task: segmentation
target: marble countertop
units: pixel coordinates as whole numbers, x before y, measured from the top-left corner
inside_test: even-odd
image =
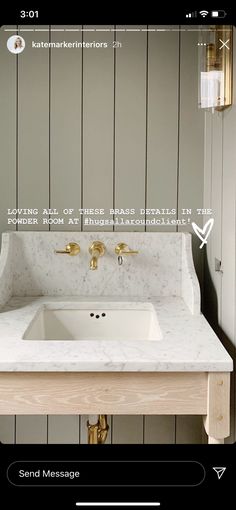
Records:
[[[182,298],[178,297],[144,298],[146,299],[125,297],[123,300],[116,297],[70,297],[66,298],[45,296],[41,297],[14,297],[5,306],[0,309],[0,371],[47,371],[54,372],[99,371],[103,372],[138,371],[148,372],[181,371],[233,371],[233,361],[209,325],[204,316],[200,314],[192,315]],[[163,337],[160,341],[37,341],[22,340],[22,336],[37,310],[43,305],[56,303],[58,308],[79,308],[81,301],[96,302],[109,302],[111,307],[118,301],[141,302],[151,302],[156,310]]]

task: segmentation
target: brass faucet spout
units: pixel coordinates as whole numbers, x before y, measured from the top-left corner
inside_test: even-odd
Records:
[[[90,261],[90,269],[93,270],[97,270],[98,266],[98,259],[97,255],[93,255]]]
[[[98,266],[98,258],[104,255],[105,251],[105,246],[102,242],[98,241],[94,241],[89,248],[89,253],[90,253],[92,257],[90,261],[90,269],[93,270],[97,270]]]

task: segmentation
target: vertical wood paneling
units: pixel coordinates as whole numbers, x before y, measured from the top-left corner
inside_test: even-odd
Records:
[[[222,189],[223,157],[222,148],[223,136],[222,113],[214,112],[212,119],[212,179],[211,184],[212,188],[212,202],[211,206],[213,211],[214,222],[214,226],[211,237],[211,276],[215,291],[218,297],[217,308],[217,315],[216,319],[220,325],[221,323],[221,296],[222,274],[215,271],[215,258],[222,260],[222,252],[221,248],[222,242]]]
[[[79,416],[73,415],[60,415],[62,416],[54,415],[50,415],[48,418],[48,444],[79,444]]]
[[[165,444],[170,443],[175,444],[175,416],[145,416],[144,429],[144,444]]]
[[[207,111],[205,113],[204,137],[204,202],[203,204],[204,208],[212,208],[212,184],[211,186],[212,180],[212,119],[213,117],[211,112]],[[209,217],[205,215],[204,218],[204,222]],[[207,247],[209,246],[209,242],[212,236],[208,239]]]
[[[26,43],[25,51],[18,55],[18,89],[19,105],[18,112],[19,116],[18,129],[18,162],[19,166],[18,177],[18,203],[20,208],[38,208],[40,211],[49,206],[49,49],[36,48],[32,48],[32,41],[39,42],[43,41],[47,42],[49,38],[48,32],[34,32],[32,38],[32,32],[20,32]],[[48,230],[48,226],[43,224],[42,214],[39,214],[38,221],[38,225],[19,225],[19,230]]]
[[[148,32],[148,81],[147,126],[147,208],[170,209],[177,207],[177,172],[178,160],[177,156],[178,152],[178,111],[179,81],[179,36],[178,32],[170,32]],[[176,230],[176,226],[170,227],[147,226],[147,231],[166,231]],[[157,216],[147,216],[147,219],[160,219],[162,215]],[[174,214],[171,218],[177,218]]]
[[[201,226],[203,221],[201,216],[197,215],[196,209],[203,207],[204,160],[204,112],[198,108],[198,48],[197,44],[198,40],[198,32],[181,32],[180,39],[180,100],[179,123],[179,171],[178,194],[178,214],[181,219],[182,208],[187,208],[192,209],[191,220]],[[198,420],[193,418],[189,429],[189,417],[177,417],[176,420],[177,442],[181,442],[180,432],[185,430],[183,438],[187,443],[192,443],[192,429],[199,437],[201,433],[200,424],[198,428]],[[201,285],[203,281],[203,254],[199,247],[199,239],[193,234],[193,254],[195,266]],[[191,231],[191,224],[184,227],[179,227],[179,231]]]
[[[146,176],[146,135],[147,77],[147,32],[116,32],[116,40],[123,46],[116,49],[115,62],[115,160],[114,207],[119,209],[134,208],[137,212],[133,215],[121,215],[125,218],[131,220],[145,219],[139,213],[139,208],[145,208],[145,200],[146,192],[145,188]],[[114,416],[112,422],[112,443],[135,442],[142,443],[143,437],[143,417]],[[144,226],[116,226],[115,230],[125,231],[129,230],[133,231],[144,230]]]
[[[64,218],[64,225],[58,225],[54,224],[50,226],[50,230],[69,230],[76,231],[81,229],[81,224],[74,224],[68,225],[68,218],[81,218],[77,211],[81,206],[81,162],[82,150],[81,146],[82,86],[82,48],[52,48],[50,52],[50,207],[58,210],[60,217]],[[49,415],[48,420],[48,443],[79,443],[79,416],[53,416]],[[82,32],[57,32],[51,31],[51,42],[82,42]],[[74,209],[74,213],[70,216],[62,214],[63,209]],[[51,28],[65,28],[57,26]]]
[[[60,216],[64,218],[65,225],[51,225],[51,230],[80,230],[81,225],[74,224],[68,225],[68,215],[61,214],[62,209],[73,209],[75,210],[71,217],[80,218],[78,210],[81,206],[81,139],[82,91],[82,48],[51,48],[50,57],[51,64],[50,81],[50,193],[50,207],[60,210]],[[72,43],[82,41],[82,32],[57,32],[51,31],[51,42],[60,42],[64,41]]]
[[[176,444],[202,444],[202,416],[178,416],[176,422]]]
[[[3,26],[0,30],[0,58],[2,71],[0,74],[0,109],[2,122],[0,122],[0,150],[1,158],[0,181],[0,232],[7,230],[15,230],[15,225],[8,225],[7,208],[16,208],[16,173],[17,169],[16,150],[16,123],[17,117],[16,113],[17,97],[17,57],[8,51],[6,44],[8,38],[15,32],[5,32]],[[0,440],[4,443],[14,443],[14,416],[0,416]],[[8,26],[8,28],[15,28],[15,26]],[[1,238],[0,240],[0,248],[1,246]]]
[[[100,208],[105,209],[105,214],[101,216],[90,215],[92,220],[98,220],[113,219],[109,215],[109,211],[113,206],[113,162],[114,116],[114,64],[113,33],[96,32],[92,34],[92,40],[99,44],[106,42],[109,46],[106,48],[98,47],[94,49],[85,47],[83,55],[83,208]],[[114,226],[97,226],[93,225],[89,226],[84,223],[84,230],[112,230]],[[86,43],[91,42],[91,32],[84,32],[84,40]]]
[[[204,197],[203,204],[204,208],[212,209],[212,139],[212,114],[206,110],[205,115],[204,138]],[[214,233],[214,229],[208,239],[207,245],[205,250],[204,263],[204,284],[203,301],[204,299],[203,307],[204,313],[209,321],[212,314],[212,307],[208,305],[212,302],[212,285],[211,270],[212,272],[211,263],[211,253],[212,237]],[[208,215],[204,215],[204,223],[209,219]]]
[[[224,161],[223,184],[222,239],[222,267],[223,271],[222,284],[222,327],[226,335],[233,340],[235,333],[235,306],[236,302],[235,289],[235,257],[236,253],[235,224],[235,218],[236,210],[235,206],[236,164],[236,152],[235,148],[236,132],[236,105],[230,110],[224,112],[224,128],[223,145]]]
[[[20,32],[25,39],[26,45],[24,52],[18,56],[18,208],[36,208],[40,210],[49,206],[49,49],[32,48],[32,40],[36,42],[49,40],[49,32],[38,33],[34,32],[33,37],[31,32]],[[17,416],[16,423],[16,443],[45,443],[47,439],[47,416]],[[39,225],[19,225],[19,229],[26,230],[48,230],[48,226],[42,224],[42,214],[38,214]]]
[[[235,105],[229,110],[224,112],[223,125],[223,160],[224,164],[223,179],[223,196],[222,219],[222,268],[223,272],[222,279],[221,312],[221,327],[226,337],[226,344],[230,350],[231,356],[235,355],[235,349],[231,348],[236,345],[236,320],[235,316],[236,310],[236,288],[235,284],[236,280],[236,194],[236,151],[235,147],[236,131],[236,107]],[[230,442],[234,441],[234,435],[233,428],[236,429],[235,424],[236,420],[235,383],[235,373],[231,380],[231,433]]]
[[[113,417],[112,440],[112,444],[143,444],[143,416],[117,415]]]
[[[0,418],[0,442],[7,444],[13,444],[15,440],[15,417],[13,416],[5,416],[1,415]]]
[[[146,105],[147,67],[147,32],[117,32],[116,37],[118,41],[122,44],[122,48],[116,50],[115,107],[115,208],[123,209],[132,208],[137,209],[136,215],[123,215],[126,219],[135,220],[144,219],[139,213],[139,209],[145,207],[145,184],[146,130]],[[144,227],[135,225],[117,227],[114,229],[123,231],[127,230],[132,231],[144,230]]]
[[[16,75],[17,77],[17,61],[18,57],[9,52],[7,48],[7,39],[15,32],[5,32],[3,26],[0,31],[0,58],[2,71],[0,74],[0,108],[2,121],[0,124],[0,145],[1,161],[0,184],[1,193],[0,200],[0,232],[7,230],[15,230],[15,225],[8,225],[7,208],[16,208],[16,117],[17,87]],[[15,28],[13,25],[7,28]]]
[[[147,197],[146,208],[177,208],[177,203],[178,141],[178,122],[179,106],[178,102],[179,94],[179,32],[148,32],[148,63],[147,68],[148,72],[147,131]],[[175,439],[175,416],[170,416],[144,416],[145,434],[144,443],[173,443]],[[156,226],[146,226],[146,231],[167,231],[176,230],[176,227],[160,227]],[[162,215],[152,216],[147,215],[147,219],[161,220]],[[176,218],[176,215],[170,217]]]
[[[202,216],[197,215],[196,209],[203,206],[204,159],[204,111],[198,108],[198,32],[181,32],[180,39],[180,86],[179,153],[179,173],[178,202],[179,216],[183,207],[192,209],[191,222],[194,221],[200,226],[202,225]],[[199,250],[199,239],[193,234],[193,253],[196,270],[201,284],[203,275],[202,250]],[[191,231],[191,224],[180,228],[179,231]]]
[[[43,444],[47,443],[47,416],[27,415],[16,415],[16,444]]]
[[[214,219],[214,226],[207,243],[204,278],[204,311],[213,326],[217,329],[221,321],[221,288],[222,274],[219,272],[215,272],[215,258],[221,260],[222,256],[221,252],[222,236],[222,174],[223,170],[222,138],[222,113],[205,112],[205,132],[204,185],[204,207],[208,207],[212,209],[212,216]],[[209,218],[209,216],[204,216],[205,223]]]
[[[236,317],[235,313],[236,307],[236,207],[236,175],[235,171],[236,165],[236,150],[235,146],[236,132],[236,61],[235,57],[236,51],[236,30],[234,26],[233,41],[233,53],[234,57],[233,66],[233,105],[223,113],[223,172],[222,185],[223,189],[222,204],[222,264],[223,274],[222,278],[221,311],[221,327],[225,334],[225,341],[231,355],[236,359]],[[236,438],[236,375],[234,371],[231,380],[231,435],[226,442],[233,442]]]

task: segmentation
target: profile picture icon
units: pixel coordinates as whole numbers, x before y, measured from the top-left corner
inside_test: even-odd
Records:
[[[7,41],[7,47],[10,52],[14,54],[18,54],[22,52],[25,48],[25,41],[22,36],[16,35],[12,35],[14,36],[9,37]]]

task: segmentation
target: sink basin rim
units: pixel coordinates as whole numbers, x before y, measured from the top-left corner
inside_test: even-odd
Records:
[[[57,302],[45,303],[38,308],[26,328],[22,336],[22,340],[29,341],[66,342],[108,341],[158,341],[162,340],[162,335],[155,308],[151,302],[130,302],[126,301],[106,302],[101,302],[95,301],[84,301],[77,303],[68,303],[59,305]],[[109,318],[98,321],[95,318],[101,311],[105,312],[105,318],[110,312],[114,314]],[[115,335],[114,330],[116,325],[116,330],[120,331],[120,322],[116,323],[119,318],[126,327],[120,335]],[[72,329],[77,327],[84,328],[83,335],[74,330],[74,336],[70,337]],[[62,330],[65,325],[66,322],[65,339],[61,334],[61,329],[58,330],[58,323]],[[50,333],[52,325],[50,324],[53,320],[57,333]],[[84,313],[89,312],[90,317],[84,318]],[[46,331],[45,322],[48,325],[49,335]],[[89,326],[92,331],[91,336],[88,335]],[[91,321],[92,312],[96,323]],[[107,322],[109,330],[109,321],[110,323],[110,330],[106,331]],[[37,330],[38,325],[38,332],[32,335],[32,331]],[[70,316],[75,312],[75,315],[69,320]],[[129,317],[126,312],[130,312]],[[96,329],[94,333],[94,326]]]

